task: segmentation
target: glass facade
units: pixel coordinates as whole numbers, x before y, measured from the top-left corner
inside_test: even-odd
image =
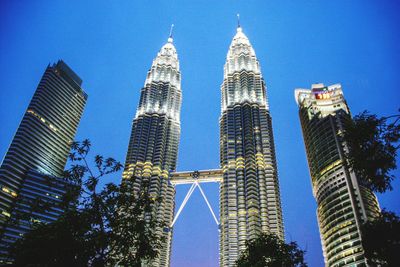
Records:
[[[317,214],[325,262],[326,266],[332,267],[347,266],[367,266],[361,242],[360,224],[378,215],[379,207],[375,195],[369,190],[361,185],[357,177],[346,165],[344,154],[346,150],[346,145],[341,139],[341,135],[345,121],[351,119],[350,111],[344,98],[342,90],[339,84],[326,87],[322,84],[316,84],[310,89],[297,89],[294,94],[299,107],[299,113],[311,177],[313,193],[318,205]]]
[[[1,239],[0,248],[0,252],[7,254],[7,247],[21,237],[31,229],[35,223],[49,223],[56,220],[63,212],[61,205],[62,198],[66,193],[68,189],[74,185],[63,179],[41,173],[35,170],[29,170],[24,179],[17,198],[10,215],[10,221],[5,225],[3,234]],[[43,208],[41,209],[35,208],[35,204],[40,204]],[[3,259],[3,261],[10,261],[7,259]]]
[[[173,220],[175,203],[175,188],[169,181],[170,173],[176,169],[177,156],[180,133],[180,114],[182,93],[181,92],[181,79],[177,54],[171,36],[161,49],[148,72],[145,84],[141,91],[140,101],[133,123],[123,177],[128,178],[134,176],[138,190],[144,180],[149,181],[149,194],[161,197],[163,201],[155,207],[153,216],[167,225],[171,225]],[[160,236],[164,236],[165,240],[160,252],[160,257],[149,264],[152,266],[169,266],[171,250],[172,232],[162,228],[154,229]]]
[[[88,96],[81,88],[82,81],[62,60],[47,67],[17,130],[8,150],[2,162],[0,169],[0,227],[4,234],[4,228],[10,220],[14,208],[21,204],[15,201],[21,198],[19,195],[26,190],[30,180],[41,175],[46,175],[52,177],[62,177],[70,148],[70,144],[73,140]],[[2,237],[2,246],[7,241]],[[37,193],[32,192],[32,197]]]
[[[276,161],[271,118],[266,95],[266,88],[254,50],[241,27],[238,27],[229,49],[224,70],[224,80],[221,88],[222,96],[222,105],[220,121],[220,161],[223,177],[220,188],[220,266],[234,266],[240,252],[244,250],[246,240],[252,239],[262,232],[272,233],[283,239],[283,223]]]

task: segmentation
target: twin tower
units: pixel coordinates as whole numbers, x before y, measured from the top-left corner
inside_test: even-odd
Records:
[[[141,92],[140,101],[133,123],[123,178],[135,176],[138,188],[144,180],[149,181],[149,194],[161,196],[162,202],[157,205],[154,216],[168,225],[169,229],[153,229],[160,235],[164,235],[165,240],[159,257],[151,266],[169,266],[175,205],[175,185],[185,183],[193,183],[185,202],[197,185],[201,191],[200,182],[213,181],[220,181],[220,222],[214,217],[220,228],[220,266],[233,266],[240,253],[245,247],[245,242],[263,232],[272,233],[283,239],[284,235],[277,169],[271,119],[267,98],[265,85],[254,49],[239,25],[230,46],[224,68],[224,78],[221,88],[220,149],[220,169],[182,173],[176,172],[177,157],[180,134],[180,114],[182,98],[181,77],[177,52],[171,36],[154,59]]]

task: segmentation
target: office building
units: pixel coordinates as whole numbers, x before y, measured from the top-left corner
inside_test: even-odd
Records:
[[[310,171],[313,193],[317,203],[317,216],[326,267],[353,266],[367,266],[361,242],[362,237],[360,228],[362,224],[378,215],[379,209],[378,203],[374,194],[360,183],[359,179],[352,170],[347,167],[345,155],[347,148],[341,137],[344,130],[345,121],[351,119],[349,108],[345,100],[340,83],[329,86],[321,84],[314,84],[311,89],[295,89],[295,99],[299,107],[299,113]]]
[[[164,222],[168,227],[172,223],[175,204],[175,189],[169,180],[170,171],[175,171],[180,133],[180,114],[182,94],[181,89],[181,77],[177,53],[171,35],[167,42],[161,49],[154,60],[146,78],[144,86],[141,90],[139,105],[133,122],[123,177],[127,178],[134,177],[138,190],[144,180],[149,183],[149,194],[163,199],[161,203],[157,204],[154,214],[159,222]],[[155,231],[160,236],[164,236],[165,239],[158,258],[152,262],[150,266],[169,266],[171,250],[172,232],[158,227]]]
[[[54,221],[65,211],[61,204],[63,196],[75,185],[65,179],[47,175],[32,169],[27,172],[19,191],[19,192],[10,214],[10,218],[6,223],[4,227],[4,231],[1,238],[0,251],[2,254],[0,258],[0,264],[6,262],[12,263],[11,261],[7,256],[3,259],[3,255],[7,255],[7,249],[9,245],[13,243],[34,227],[35,223],[49,223]]]
[[[221,87],[222,97],[221,102],[222,106],[220,121],[220,161],[223,177],[220,187],[220,266],[234,266],[235,262],[245,247],[245,241],[254,238],[263,232],[275,234],[280,238],[284,238],[283,224],[279,185],[272,127],[272,121],[267,98],[266,89],[259,62],[252,46],[239,25],[230,46],[224,68],[224,79]]]
[[[40,181],[44,176],[55,177],[62,177],[70,149],[70,145],[73,140],[88,96],[81,88],[82,81],[62,60],[56,63],[47,67],[32,98],[5,156],[1,164],[0,171],[0,228],[3,233],[0,243],[0,250],[4,250],[20,233],[10,225],[6,227],[12,220],[13,209],[23,202],[16,203],[28,197],[28,188],[35,187],[38,191],[42,186]],[[45,192],[31,192],[31,196],[47,194]],[[58,194],[56,187],[54,192],[50,188],[48,194]],[[49,220],[56,216],[48,216]],[[19,195],[24,192],[24,196]]]

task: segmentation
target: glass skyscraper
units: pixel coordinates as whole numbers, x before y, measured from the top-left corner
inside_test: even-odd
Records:
[[[313,193],[318,206],[317,215],[325,262],[325,266],[333,267],[346,266],[367,266],[361,242],[361,232],[360,225],[378,215],[379,207],[375,195],[361,184],[358,178],[352,170],[348,168],[346,164],[345,153],[347,149],[346,145],[341,138],[344,122],[351,119],[350,111],[344,98],[342,89],[340,84],[325,86],[321,84],[314,84],[311,89],[295,89],[295,99],[299,107],[299,113],[310,171]]]
[[[180,133],[180,114],[182,94],[181,89],[181,77],[177,52],[174,46],[172,36],[167,43],[163,46],[154,60],[146,78],[144,86],[141,90],[139,105],[133,123],[123,176],[125,178],[134,177],[138,190],[144,180],[149,181],[149,194],[163,199],[155,208],[154,214],[159,222],[163,222],[168,226],[172,224],[175,204],[175,189],[169,180],[171,171],[175,171]],[[150,266],[169,266],[171,250],[172,231],[160,228],[154,230],[161,236],[166,237],[159,256]]]
[[[62,198],[70,189],[76,185],[62,178],[47,175],[31,168],[25,176],[17,197],[10,214],[10,219],[4,227],[4,231],[1,236],[0,245],[0,264],[6,262],[10,263],[12,260],[7,256],[8,252],[8,246],[20,238],[26,233],[29,232],[36,223],[49,223],[55,221],[64,211],[61,205]]]
[[[26,179],[34,180],[41,176],[62,177],[72,141],[73,141],[88,95],[81,88],[82,81],[62,60],[57,63],[47,67],[18,128],[0,167],[0,228],[3,233],[1,243],[3,247],[13,240],[7,237],[17,236],[18,232],[4,233],[5,226],[13,213],[13,208],[19,205],[16,200],[26,198],[29,191],[32,197],[38,194],[46,194],[46,192],[38,192],[42,189],[40,182],[36,183],[37,192],[27,190],[26,186],[32,189],[32,184]],[[23,197],[19,196],[22,191],[26,192]]]
[[[224,68],[224,79],[221,87],[222,97],[221,103],[222,105],[220,121],[220,161],[223,177],[220,188],[220,266],[233,266],[240,254],[245,248],[245,242],[263,232],[275,234],[280,238],[284,238],[283,224],[278,177],[271,118],[266,93],[266,88],[255,52],[248,39],[239,25],[236,34],[231,43]]]

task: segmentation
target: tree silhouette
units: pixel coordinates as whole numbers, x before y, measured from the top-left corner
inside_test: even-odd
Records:
[[[383,210],[380,216],[374,220],[366,223],[363,227],[363,238],[362,242],[365,252],[365,254],[371,266],[386,266],[391,267],[400,266],[400,218],[393,213]]]
[[[296,242],[291,242],[287,244],[274,235],[263,233],[256,238],[246,242],[246,249],[241,254],[236,263],[238,267],[293,267],[297,266],[302,267],[306,267],[307,265],[304,260],[304,256],[305,252],[298,247]]]
[[[18,240],[10,250],[10,254],[14,260],[14,266],[104,266],[113,265],[130,266],[141,266],[142,262],[150,261],[158,256],[162,238],[151,230],[160,224],[152,215],[154,206],[160,199],[151,197],[148,192],[148,182],[144,180],[138,189],[134,188],[135,176],[125,180],[119,185],[110,183],[99,189],[99,181],[106,176],[116,173],[122,169],[122,165],[113,158],[105,158],[99,155],[95,156],[92,168],[87,158],[91,147],[89,140],[85,140],[81,143],[77,142],[72,143],[70,157],[71,167],[65,173],[65,179],[69,180],[73,185],[64,197],[60,207],[66,211],[57,221],[47,224],[38,224],[22,238]]]
[[[397,152],[399,148],[400,132],[400,114],[388,117],[379,118],[375,115],[366,111],[354,117],[354,120],[348,120],[345,124],[345,129],[343,137],[348,147],[346,155],[349,166],[357,175],[363,184],[373,191],[382,193],[388,190],[392,190],[391,182],[395,178],[391,171],[397,168],[396,160]]]

